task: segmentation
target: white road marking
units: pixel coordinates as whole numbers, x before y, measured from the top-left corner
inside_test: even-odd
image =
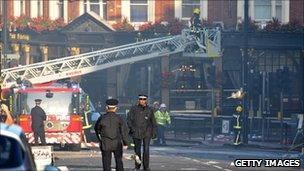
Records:
[[[182,168],[179,170],[199,170],[196,168]]]
[[[228,169],[224,169],[224,171],[233,171],[229,169]]]
[[[211,165],[214,167],[222,170],[223,168],[219,166],[215,165]]]
[[[61,171],[68,171],[68,170],[67,166],[58,166],[57,168]]]
[[[218,164],[220,162],[214,161],[209,161],[206,163],[211,164]]]
[[[196,159],[192,159],[187,157],[183,157],[186,159],[190,159],[195,162],[200,163],[204,165],[211,166],[221,170],[227,171],[231,171],[233,170],[225,169],[223,167],[215,165],[216,164],[220,163],[216,161],[212,161],[212,160],[207,162],[203,162]]]

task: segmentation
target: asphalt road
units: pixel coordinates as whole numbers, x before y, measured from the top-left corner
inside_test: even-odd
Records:
[[[238,170],[302,170],[299,168],[284,168],[280,167],[274,168],[258,167],[242,168],[237,168],[232,164],[235,159],[268,159],[273,158],[277,159],[289,157],[290,159],[297,155],[296,153],[292,153],[276,150],[255,149],[249,148],[236,149],[229,147],[213,147],[194,144],[170,144],[167,146],[151,146],[150,151],[150,167],[152,171],[155,170],[223,170],[227,171]],[[63,151],[55,151],[55,158],[56,156],[55,165],[58,166],[62,166],[66,167],[70,170],[80,171],[81,170],[102,170],[101,154],[98,148],[93,149],[88,149],[77,152]],[[133,152],[132,148],[124,151],[124,166],[125,170],[133,170],[134,166],[134,160],[128,159]],[[114,157],[112,160],[112,168],[115,169]]]

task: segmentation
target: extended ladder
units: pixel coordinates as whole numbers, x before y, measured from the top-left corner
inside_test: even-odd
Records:
[[[33,84],[42,83],[90,73],[115,66],[126,64],[139,61],[186,51],[191,51],[192,47],[200,43],[200,55],[203,57],[207,57],[208,51],[206,44],[203,42],[198,42],[197,38],[189,33],[189,30],[183,30],[183,33],[180,35],[163,37],[135,43],[115,47],[91,52],[78,55],[65,57],[48,61],[31,64],[29,65],[6,69],[2,70],[1,79],[3,89],[11,87],[16,84],[17,79],[30,81]],[[208,38],[203,41],[212,41],[220,50],[220,32],[217,28],[212,31],[208,30],[202,30],[201,35]],[[217,39],[214,39],[214,35],[217,35]]]

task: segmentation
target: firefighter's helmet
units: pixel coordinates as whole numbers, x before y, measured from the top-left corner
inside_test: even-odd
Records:
[[[236,109],[235,109],[237,113],[241,113],[243,109],[244,108],[240,105],[237,105]]]
[[[200,14],[200,9],[198,8],[194,8],[193,10],[193,14]]]

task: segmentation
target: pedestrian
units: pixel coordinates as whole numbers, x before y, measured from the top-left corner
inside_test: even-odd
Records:
[[[44,146],[46,144],[45,133],[44,126],[44,122],[46,119],[46,114],[44,110],[40,107],[42,99],[35,99],[35,102],[36,106],[31,109],[32,127],[33,133],[34,131],[35,144],[39,144],[38,139],[39,137],[41,142]]]
[[[100,116],[97,121],[94,128],[97,137],[100,143],[100,149],[102,153],[102,157],[103,169],[105,171],[111,171],[111,166],[112,152],[114,155],[116,166],[116,171],[122,171],[124,170],[122,161],[123,149],[127,149],[128,145],[128,128],[126,124],[120,116],[116,114],[118,107],[118,100],[114,99],[107,99],[106,102],[106,114]]]
[[[139,95],[138,98],[138,102],[136,105],[132,106],[127,116],[128,125],[130,130],[130,134],[133,139],[135,153],[143,163],[143,167],[145,171],[150,170],[149,167],[149,149],[151,138],[154,139],[156,136],[156,131],[157,127],[154,115],[153,110],[152,108],[148,106],[147,99],[148,97],[145,95]],[[142,165],[136,162],[135,163],[135,170],[139,170],[141,166]],[[143,159],[142,161],[141,154],[141,145],[143,142]]]
[[[153,104],[153,113],[154,113],[159,110],[159,105],[160,105],[159,101],[155,101]]]
[[[11,116],[11,112],[10,112],[8,107],[4,102],[4,100],[0,99],[0,105],[1,103],[0,110],[0,122],[1,122],[5,123],[9,125],[14,124],[14,120],[12,114]]]
[[[103,109],[101,101],[98,101],[96,105],[96,110],[99,114],[100,113],[104,110]]]
[[[160,106],[159,110],[154,113],[157,125],[157,136],[156,145],[166,145],[165,136],[164,137],[165,130],[170,123],[171,125],[171,120],[168,112],[164,103],[163,102]]]

